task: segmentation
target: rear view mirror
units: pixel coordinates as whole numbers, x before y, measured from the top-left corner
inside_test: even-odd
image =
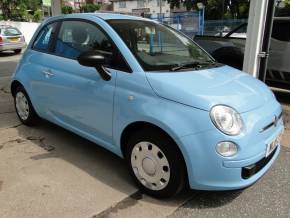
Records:
[[[81,65],[89,67],[95,67],[96,69],[99,73],[103,80],[107,81],[111,79],[111,75],[109,71],[102,65],[105,64],[105,57],[101,53],[94,51],[87,51],[89,52],[84,52],[80,54],[77,58],[78,61]]]

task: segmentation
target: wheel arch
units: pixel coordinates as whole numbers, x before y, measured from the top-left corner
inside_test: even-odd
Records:
[[[15,91],[17,87],[22,86],[23,88],[23,86],[18,80],[14,80],[11,82],[10,89],[11,93],[14,98],[15,96]]]
[[[185,155],[182,148],[180,148],[180,146],[177,142],[172,135],[172,133],[170,133],[159,126],[150,122],[146,121],[136,121],[129,124],[123,129],[120,139],[120,147],[123,157],[125,157],[126,149],[126,145],[130,135],[140,130],[148,129],[158,131],[162,134],[166,135],[169,139],[173,141],[176,146],[176,148],[179,153],[180,154],[184,164],[186,175],[187,181],[188,179],[188,169],[186,161]]]

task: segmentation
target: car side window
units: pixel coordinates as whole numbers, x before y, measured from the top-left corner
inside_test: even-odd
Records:
[[[68,58],[75,59],[83,52],[94,50],[104,55],[106,59],[106,66],[110,67],[110,68],[128,71],[128,68],[122,56],[114,46],[109,37],[95,25],[88,22],[80,21],[69,20],[67,21],[63,21],[57,38],[54,52],[56,55]]]
[[[56,27],[57,23],[53,23],[48,25],[47,25],[44,27],[42,29],[39,33],[36,39],[33,44],[33,49],[44,51],[48,51],[50,47],[51,42],[53,37],[53,35],[55,32]]]

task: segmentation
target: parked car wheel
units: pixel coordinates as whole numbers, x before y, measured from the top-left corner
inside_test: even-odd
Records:
[[[16,53],[17,54],[21,53],[22,49],[17,49],[13,51]]]
[[[39,118],[35,111],[27,94],[25,90],[22,86],[18,86],[15,91],[14,96],[14,101],[16,112],[21,122],[26,125],[30,126],[36,124],[39,119]]]
[[[140,131],[131,136],[128,142],[128,148],[126,154],[126,159],[132,176],[142,192],[157,198],[166,198],[174,195],[181,191],[184,187],[186,179],[185,166],[184,161],[176,145],[171,138],[161,132],[155,131]]]

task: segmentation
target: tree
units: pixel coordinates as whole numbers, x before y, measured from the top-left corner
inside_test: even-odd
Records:
[[[25,21],[23,20],[29,21],[27,20],[33,19],[33,15],[32,15],[27,12],[30,11],[34,14],[35,11],[37,14],[36,18],[40,16],[40,12],[37,10],[40,10],[41,6],[41,0],[1,0],[0,3],[0,8],[2,11],[2,15],[4,19],[5,20],[9,19],[14,20]]]
[[[285,7],[283,8],[276,8],[275,12],[275,16],[280,17],[289,17],[290,15],[290,0],[285,0],[284,3],[285,3]]]
[[[71,14],[73,12],[73,8],[70,6],[66,5],[62,7],[61,10],[63,14]]]
[[[96,4],[92,4],[88,3],[90,4],[86,4],[81,7],[81,11],[84,12],[94,12],[100,9],[100,5]]]
[[[182,4],[188,11],[191,10],[198,10],[197,6],[197,2],[201,2],[205,5],[206,13],[205,12],[206,19],[214,19],[231,18],[235,18],[239,19],[242,18],[246,18],[248,17],[249,5],[250,4],[249,0],[196,0],[198,1],[190,0],[167,0],[170,5],[171,8],[179,8]]]

